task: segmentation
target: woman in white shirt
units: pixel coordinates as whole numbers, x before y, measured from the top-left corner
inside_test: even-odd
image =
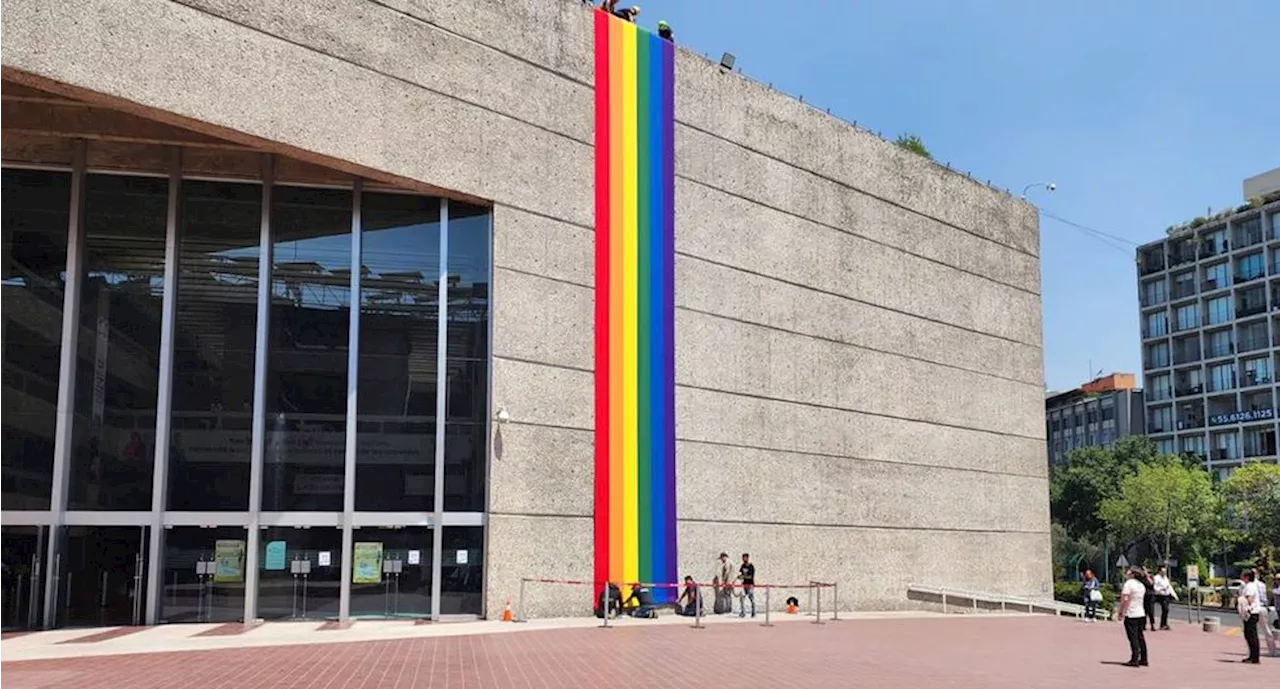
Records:
[[[1147,647],[1145,639],[1146,614],[1144,608],[1144,600],[1146,589],[1142,581],[1146,575],[1140,568],[1133,568],[1128,571],[1128,578],[1122,589],[1119,605],[1119,617],[1124,627],[1131,651],[1131,658],[1126,665],[1136,667],[1148,665]]]
[[[1156,599],[1161,608],[1160,623],[1160,630],[1169,630],[1168,621],[1169,606],[1171,600],[1177,600],[1177,596],[1168,577],[1166,568],[1161,566],[1154,578],[1153,587]]]

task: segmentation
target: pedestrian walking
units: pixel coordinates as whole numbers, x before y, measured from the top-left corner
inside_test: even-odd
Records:
[[[1128,571],[1128,577],[1121,591],[1118,616],[1124,627],[1131,653],[1130,659],[1125,665],[1132,667],[1148,666],[1148,656],[1145,638],[1146,616],[1144,601],[1146,594],[1146,586],[1144,582],[1146,574],[1143,569],[1135,567]]]
[[[1245,638],[1248,650],[1248,656],[1241,662],[1256,664],[1260,664],[1260,645],[1258,625],[1261,616],[1265,609],[1265,590],[1256,580],[1256,576],[1254,570],[1246,570],[1241,576],[1243,583],[1238,597],[1237,604],[1238,611],[1243,622],[1243,634]]]
[[[1154,579],[1149,571],[1144,567],[1140,569],[1142,575],[1140,580],[1144,587],[1145,596],[1143,600],[1143,608],[1147,622],[1152,632],[1156,631],[1155,616],[1155,610],[1156,598],[1154,590]]]
[[[739,617],[742,618],[746,616],[746,605],[749,599],[751,605],[751,617],[755,617],[756,613],[754,597],[754,589],[756,573],[755,565],[750,562],[750,557],[748,553],[742,553],[742,563],[739,568],[738,579],[742,585],[742,596]]]
[[[1274,612],[1277,614],[1277,618],[1274,623],[1274,627],[1276,630],[1280,630],[1280,572],[1276,572],[1273,577],[1273,586],[1272,591]]]
[[[1086,569],[1084,573],[1084,578],[1082,584],[1082,596],[1085,609],[1084,619],[1091,623],[1095,623],[1097,618],[1097,612],[1098,606],[1102,599],[1100,584],[1092,569]]]
[[[1177,595],[1167,574],[1166,568],[1162,566],[1158,570],[1153,580],[1153,587],[1157,602],[1161,608],[1160,621],[1160,630],[1170,630],[1168,623],[1169,608],[1172,600],[1177,600]]]

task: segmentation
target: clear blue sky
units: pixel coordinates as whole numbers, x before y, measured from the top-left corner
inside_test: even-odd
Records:
[[[743,72],[890,137],[906,131],[919,134],[936,158],[1017,193],[1028,183],[1049,179],[1059,184],[1056,193],[1032,192],[1031,199],[1057,216],[1140,243],[1158,239],[1169,225],[1241,202],[1241,180],[1280,165],[1280,2],[1265,0],[1118,2],[1114,0],[1033,1],[1025,0],[820,0],[806,3],[774,0],[634,0],[643,8],[639,23],[652,30],[659,18],[670,22],[680,44],[715,57],[731,51]],[[1094,370],[1141,372],[1135,264],[1132,247],[1122,252],[1049,218],[1041,218],[1046,380],[1053,390],[1078,386]]]

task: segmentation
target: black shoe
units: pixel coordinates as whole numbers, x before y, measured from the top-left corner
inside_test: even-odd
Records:
[[[1165,631],[1171,630],[1171,628],[1169,626],[1165,625],[1160,627],[1160,630]]]
[[[1144,660],[1139,662],[1138,665],[1143,667],[1147,667],[1148,666],[1148,662]]]
[[[1136,661],[1130,661],[1123,664],[1126,666],[1129,667],[1140,667],[1140,664]]]

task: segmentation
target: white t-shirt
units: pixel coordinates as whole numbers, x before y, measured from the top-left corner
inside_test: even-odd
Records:
[[[1241,593],[1241,595],[1252,596],[1253,600],[1249,611],[1254,614],[1260,614],[1264,612],[1266,608],[1266,592],[1265,585],[1258,581],[1254,581],[1248,583]]]
[[[1145,586],[1136,579],[1130,578],[1125,583],[1122,589],[1121,595],[1130,597],[1126,613],[1126,617],[1131,618],[1140,618],[1145,617],[1144,603],[1145,593]]]
[[[1173,591],[1170,580],[1165,576],[1157,574],[1155,575],[1153,584],[1154,592],[1158,595],[1169,596],[1173,595]]]

